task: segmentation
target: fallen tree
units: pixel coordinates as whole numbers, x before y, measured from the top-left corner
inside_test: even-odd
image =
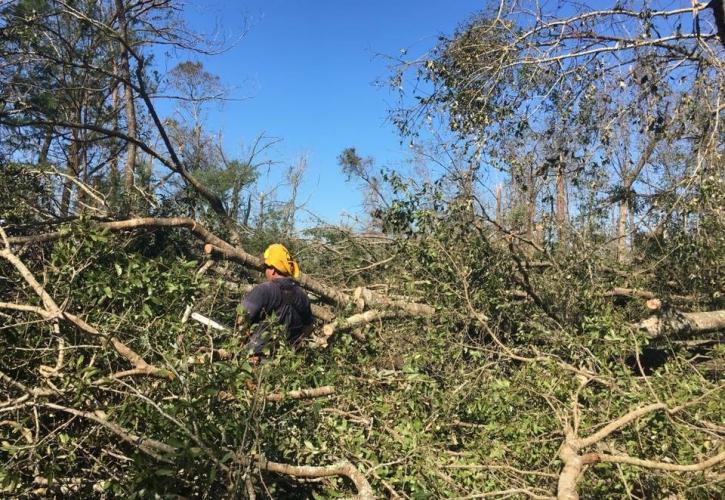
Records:
[[[264,263],[262,259],[246,252],[218,237],[194,219],[179,217],[173,218],[138,218],[119,221],[98,222],[98,227],[110,231],[124,231],[140,229],[183,228],[190,230],[194,235],[205,243],[204,250],[206,254],[225,258],[254,270],[264,271]],[[302,287],[336,306],[343,307],[354,304],[361,310],[368,306],[378,306],[405,311],[406,315],[428,317],[433,315],[434,310],[431,306],[408,301],[391,299],[363,287],[358,287],[352,297],[337,289],[321,282],[302,272],[298,281]],[[13,236],[6,238],[9,245],[27,245],[54,241],[65,237],[68,233],[60,231],[24,236]],[[324,309],[313,305],[313,314],[324,321],[330,322],[335,318]],[[354,318],[349,322],[351,326],[361,322],[360,318]],[[378,316],[378,320],[384,316],[396,316],[388,313]]]
[[[139,229],[153,229],[174,227],[188,229],[198,238],[206,243],[205,249],[211,252],[217,253],[246,267],[260,271],[264,271],[264,264],[262,259],[250,254],[220,238],[193,219],[181,217],[167,218],[158,218],[146,217],[110,222],[99,222],[98,227],[111,231],[123,231]],[[338,290],[322,283],[303,273],[300,277],[299,282],[306,289],[335,304],[344,305],[351,303],[351,298]],[[9,244],[14,245],[34,244],[53,241],[62,238],[68,234],[60,231],[24,236],[14,236],[8,237]]]

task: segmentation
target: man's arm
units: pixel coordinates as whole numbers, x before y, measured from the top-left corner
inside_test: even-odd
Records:
[[[249,324],[253,324],[260,321],[262,312],[269,300],[269,292],[264,283],[253,288],[244,298],[241,305],[244,312],[241,316],[242,320]]]

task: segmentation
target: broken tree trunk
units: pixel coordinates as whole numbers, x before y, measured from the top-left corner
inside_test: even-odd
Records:
[[[337,328],[345,329],[369,322],[360,318],[371,316],[374,320],[392,317],[405,316],[429,317],[435,315],[435,309],[429,305],[392,299],[363,288],[359,292],[355,298],[335,288],[320,282],[303,273],[297,280],[301,286],[331,304],[344,307],[352,305],[365,306],[375,306],[376,310],[368,311],[361,316],[356,315],[342,321]],[[204,251],[208,254],[219,256],[241,264],[246,267],[260,271],[264,271],[264,263],[262,259],[250,254],[220,238],[193,219],[184,217],[166,218],[145,217],[119,221],[103,222],[98,223],[99,227],[112,231],[120,231],[138,229],[151,229],[167,227],[179,227],[189,229],[196,237],[205,242]],[[68,234],[60,231],[26,236],[15,236],[7,238],[9,245],[30,244],[57,240]],[[312,313],[324,321],[330,322],[335,318],[328,311],[314,307]]]
[[[193,219],[184,217],[164,218],[145,217],[119,221],[105,222],[99,222],[99,227],[114,231],[169,227],[181,227],[189,229],[193,234],[206,243],[205,250],[219,254],[228,259],[260,271],[264,270],[264,264],[261,258],[252,255],[220,238]],[[322,283],[302,273],[299,280],[301,286],[333,304],[345,306],[352,302],[351,297],[336,289]],[[52,241],[62,238],[66,233],[58,231],[36,235],[8,237],[9,243],[13,245],[38,243]]]

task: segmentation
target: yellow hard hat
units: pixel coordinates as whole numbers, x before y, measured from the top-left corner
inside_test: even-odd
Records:
[[[295,279],[298,279],[300,275],[300,269],[298,264],[292,259],[288,250],[283,245],[275,243],[268,246],[264,253],[264,263],[268,266],[273,267],[278,271]]]

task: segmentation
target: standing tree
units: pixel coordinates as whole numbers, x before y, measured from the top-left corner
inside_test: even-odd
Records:
[[[634,1],[616,4],[615,8],[591,11],[573,3],[547,7],[500,1],[462,26],[452,38],[443,38],[429,55],[411,63],[402,61],[394,80],[397,84],[414,70],[417,83],[413,105],[403,105],[393,116],[404,135],[420,134],[431,123],[448,130],[445,140],[464,149],[480,152],[480,165],[501,168],[514,180],[522,178],[510,152],[512,143],[524,151],[539,150],[544,158],[536,174],[540,179],[553,178],[552,201],[553,221],[560,241],[564,239],[570,213],[585,221],[587,213],[600,213],[602,200],[618,215],[613,234],[621,258],[628,252],[625,242],[644,227],[636,215],[662,211],[663,195],[681,189],[697,189],[698,182],[682,182],[662,173],[675,166],[659,152],[662,144],[691,158],[680,174],[693,181],[701,175],[703,169],[714,168],[722,152],[721,97],[725,79],[723,51],[704,3],[676,10]],[[605,167],[609,185],[596,185],[600,192],[582,199],[589,202],[572,206],[568,192],[584,179],[603,178],[597,171]],[[694,17],[697,28],[688,33],[683,28]],[[692,96],[699,96],[700,110],[691,107]],[[532,198],[528,206],[539,205]]]

